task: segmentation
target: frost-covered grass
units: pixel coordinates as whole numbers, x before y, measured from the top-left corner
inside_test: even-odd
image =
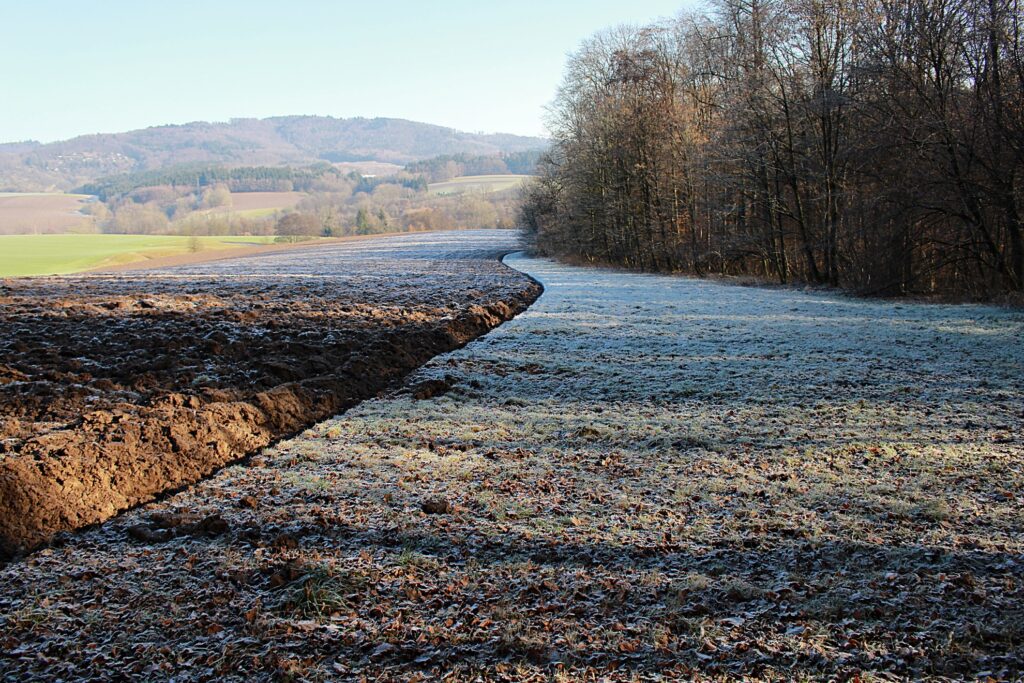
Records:
[[[621,626],[650,663],[669,653],[708,675],[721,671],[787,679],[790,672],[900,671],[902,676],[1019,668],[1021,638],[1024,465],[1024,315],[1006,309],[865,301],[820,294],[732,287],[697,280],[582,270],[516,256],[508,262],[542,280],[548,291],[530,311],[476,343],[433,363],[423,374],[456,376],[457,391],[426,402],[403,396],[370,402],[320,428],[335,435],[327,451],[337,496],[358,499],[384,490],[402,534],[439,534],[431,543],[456,544],[514,584],[515,577],[544,570],[564,590],[557,610],[530,613],[548,602],[515,600],[516,623],[537,625],[555,617],[559,629],[584,628],[592,641],[567,650],[549,635],[535,645],[582,666],[589,656],[620,664],[621,644],[601,630]],[[456,503],[455,519],[436,524],[405,516],[426,496],[441,496]],[[633,596],[600,609],[580,590],[599,576]]]
[[[172,641],[221,675],[357,680],[662,680],[874,680],[985,677],[1014,679],[1024,674],[1024,436],[1024,315],[999,308],[862,301],[821,294],[733,287],[696,280],[585,270],[517,256],[508,262],[542,280],[547,292],[528,312],[461,350],[434,360],[411,381],[448,377],[453,390],[425,401],[400,392],[365,404],[154,508],[222,512],[233,531],[221,540],[179,539],[153,549],[124,541],[122,529],[153,511],[141,511],[80,541],[102,546],[87,562],[99,567],[116,561],[119,577],[165,585],[164,597],[132,587],[115,600],[139,614],[107,644]],[[93,578],[60,594],[24,599],[13,619],[21,632],[52,628],[62,605],[91,594]],[[31,572],[55,573],[74,548],[34,558]],[[172,624],[143,616],[167,611],[166,589],[173,593]],[[426,514],[423,503],[441,499],[451,506],[445,514]],[[79,624],[80,637],[95,638],[97,627]],[[140,652],[167,663],[158,647]],[[198,669],[168,664],[189,677]],[[242,495],[259,503],[235,508]]]

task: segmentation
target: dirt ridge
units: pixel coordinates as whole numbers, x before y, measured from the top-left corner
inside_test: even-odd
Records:
[[[0,559],[10,559],[46,543],[56,534],[98,523],[165,492],[197,481],[229,463],[344,410],[376,394],[438,354],[457,349],[525,310],[542,293],[541,285],[523,276],[521,284],[499,299],[471,305],[442,318],[392,327],[377,334],[373,345],[347,358],[335,372],[286,382],[239,400],[218,400],[186,393],[168,393],[145,405],[121,403],[83,414],[80,421],[24,440],[17,452],[0,455]]]

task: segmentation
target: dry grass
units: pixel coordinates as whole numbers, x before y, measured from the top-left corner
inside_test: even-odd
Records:
[[[90,228],[93,224],[91,218],[78,213],[88,198],[84,195],[74,195],[55,193],[0,193],[0,235],[60,233]]]

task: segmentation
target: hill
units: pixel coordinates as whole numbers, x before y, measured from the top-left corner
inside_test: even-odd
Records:
[[[522,152],[548,146],[546,139],[502,134],[472,134],[440,126],[390,118],[343,118],[309,116],[289,116],[264,119],[234,119],[225,123],[200,122],[155,127],[123,133],[82,136],[65,141],[44,144],[29,142],[0,144],[0,191],[66,190],[106,176],[156,170],[182,164],[220,164],[230,166],[268,166],[290,164],[371,162],[402,164],[438,156],[462,154],[481,155]]]

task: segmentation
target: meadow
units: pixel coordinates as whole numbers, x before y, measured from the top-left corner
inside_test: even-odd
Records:
[[[181,236],[123,235],[101,234],[61,234],[57,235],[0,235],[0,277],[67,274],[161,257],[184,254],[197,250],[211,250],[270,243],[274,238],[245,236],[227,237],[204,237],[192,238]]]
[[[434,195],[452,195],[472,193],[487,193],[498,192],[519,187],[531,176],[523,175],[490,175],[457,177],[445,182],[429,184],[429,192]]]

